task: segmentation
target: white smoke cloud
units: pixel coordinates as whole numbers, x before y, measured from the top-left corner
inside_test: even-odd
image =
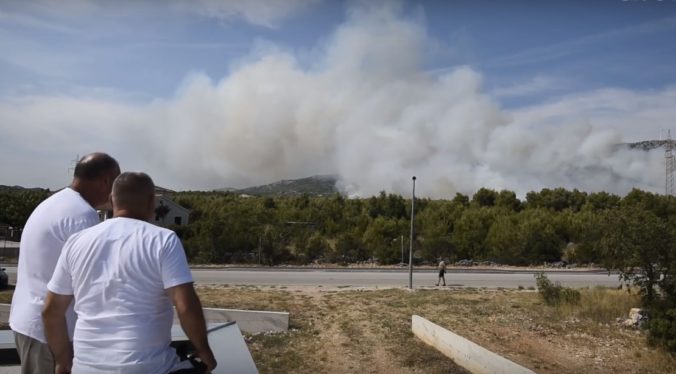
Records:
[[[231,73],[217,82],[200,73],[189,76],[173,98],[136,106],[103,100],[38,97],[0,102],[0,123],[6,142],[23,146],[22,158],[30,149],[48,159],[40,167],[53,167],[55,158],[71,159],[76,151],[107,150],[121,161],[123,169],[147,171],[159,184],[180,189],[208,189],[228,186],[241,187],[283,179],[334,173],[340,176],[339,186],[348,194],[366,196],[383,191],[409,194],[413,174],[418,177],[417,192],[429,197],[452,197],[455,192],[472,193],[481,187],[513,189],[522,196],[527,191],[559,186],[594,191],[605,190],[622,194],[634,187],[660,192],[663,179],[662,154],[618,149],[615,145],[626,139],[652,138],[676,116],[673,105],[676,87],[649,93],[624,90],[603,90],[588,92],[509,112],[482,90],[482,75],[470,67],[458,67],[438,76],[425,71],[423,65],[429,40],[423,23],[402,18],[397,6],[355,8],[318,53],[323,57],[313,66],[303,68],[294,54],[277,47],[257,49],[255,54],[231,69]],[[5,176],[23,175],[16,152],[1,146],[0,156],[9,161]]]

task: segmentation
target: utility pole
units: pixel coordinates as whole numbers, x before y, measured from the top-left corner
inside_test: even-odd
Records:
[[[404,247],[403,236],[402,234],[400,239],[401,243],[401,264],[405,263],[404,262]]]
[[[415,206],[415,184],[416,178],[414,175],[412,178],[413,184],[413,188],[411,204],[411,220],[410,239],[409,262],[409,289],[412,290],[413,288],[413,270],[412,259],[414,240],[414,228]]]
[[[670,196],[674,196],[674,174],[673,176],[674,168],[674,160],[672,138],[671,140],[670,130],[667,130],[667,138],[665,148],[665,161],[666,167],[665,182],[665,195]]]
[[[72,176],[72,172],[74,172],[76,166],[80,159],[80,157],[78,153],[75,158],[75,159],[70,161],[72,165],[72,166],[68,168],[68,172],[69,176]]]

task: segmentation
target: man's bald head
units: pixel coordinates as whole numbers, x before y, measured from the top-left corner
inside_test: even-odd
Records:
[[[76,165],[74,172],[74,178],[84,180],[94,180],[108,174],[114,174],[114,178],[120,171],[119,165],[116,160],[107,154],[103,153],[92,153],[81,158]]]
[[[145,220],[150,218],[154,211],[155,186],[152,180],[147,174],[140,172],[126,172],[119,175],[114,181],[112,191],[112,203],[115,216],[124,216],[132,218],[144,219]]]
[[[92,153],[79,160],[75,167],[74,176],[71,188],[78,192],[91,206],[96,208],[109,201],[113,181],[120,173],[120,169],[116,160],[110,156],[104,153]]]

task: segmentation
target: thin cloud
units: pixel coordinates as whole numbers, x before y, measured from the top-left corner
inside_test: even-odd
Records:
[[[604,130],[615,130],[622,134],[625,141],[637,141],[658,138],[660,129],[670,128],[676,115],[676,109],[671,103],[676,102],[676,86],[670,86],[660,90],[650,90],[638,91],[615,88],[608,88],[571,94],[533,106],[522,108],[513,112],[513,117],[516,122],[545,125],[552,127],[559,128],[568,124],[593,121],[595,127]]]
[[[184,49],[222,49],[246,51],[250,46],[244,43],[216,42],[187,42],[165,41],[147,41],[143,42],[137,42],[133,44],[133,47],[139,48],[154,47]]]
[[[539,75],[526,82],[514,84],[513,85],[498,87],[491,91],[491,96],[498,98],[508,98],[530,96],[537,94],[563,90],[570,87],[570,82],[556,77]]]
[[[282,21],[298,14],[317,4],[321,0],[287,0],[283,1],[265,0],[197,0],[193,1],[179,1],[179,7],[183,9],[187,9],[202,15],[219,19],[227,22],[237,18],[241,18],[254,25],[270,28],[277,28]]]
[[[628,27],[611,30],[574,39],[543,47],[529,49],[515,54],[497,58],[485,66],[510,66],[543,63],[562,58],[580,52],[585,49],[594,45],[616,39],[634,35],[645,34],[651,34],[673,30],[676,26],[676,17],[669,17],[658,20],[646,22]]]
[[[41,77],[54,78],[72,78],[77,76],[81,73],[78,67],[85,66],[89,58],[87,53],[77,54],[62,50],[56,50],[45,44],[24,36],[13,35],[6,33],[0,33],[0,50],[7,51],[12,51],[12,53],[4,53],[0,54],[0,60],[16,67],[22,70],[26,70]]]
[[[40,29],[48,31],[71,34],[75,34],[81,31],[73,26],[67,26],[60,22],[56,22],[26,14],[10,12],[0,9],[0,23],[7,25],[26,27],[33,29]]]

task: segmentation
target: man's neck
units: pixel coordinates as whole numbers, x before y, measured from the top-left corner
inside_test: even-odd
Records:
[[[77,192],[92,208],[96,209],[97,203],[93,193],[91,191],[87,186],[86,182],[79,180],[75,179],[69,187],[73,190]]]
[[[113,217],[116,218],[127,218],[134,219],[147,222],[148,220],[147,214],[143,213],[135,212],[130,210],[124,209],[114,209],[113,213]]]

